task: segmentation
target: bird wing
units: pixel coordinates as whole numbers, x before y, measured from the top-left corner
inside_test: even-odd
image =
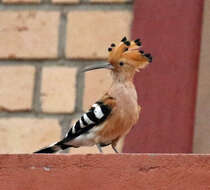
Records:
[[[94,127],[97,127],[110,117],[114,107],[116,103],[115,99],[110,96],[107,93],[102,99],[98,101],[94,104],[92,106],[88,111],[89,112],[84,113],[81,117],[73,126],[68,132],[64,138],[64,139],[49,146],[41,149],[33,153],[54,153],[65,149],[73,146],[74,147],[78,147],[73,145],[69,144],[69,142],[78,137],[81,135],[81,136],[87,132]]]
[[[103,122],[109,118],[116,103],[116,100],[112,97],[107,94],[105,94],[102,99],[101,99],[91,106],[91,108],[87,111],[89,112],[84,113],[80,118],[72,127],[68,132],[66,135],[67,136],[63,139],[64,141],[63,143],[70,141],[75,138],[85,133],[94,127],[96,127],[103,123]]]

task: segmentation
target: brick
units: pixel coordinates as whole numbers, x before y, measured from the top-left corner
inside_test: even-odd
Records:
[[[76,11],[68,13],[67,35],[66,56],[69,58],[79,58],[98,59],[102,59],[106,58],[108,54],[107,51],[108,46],[113,42],[119,42],[123,36],[130,36],[130,28],[132,17],[132,13],[128,11]]]
[[[61,132],[60,127],[57,120],[55,119],[45,119],[23,118],[9,118],[7,119],[0,119],[0,153],[2,154],[13,153],[31,153],[42,147],[46,146],[60,139]]]
[[[42,108],[44,112],[52,112],[56,113],[63,112],[61,113],[68,112],[72,112],[74,111],[75,103],[75,95],[76,91],[75,87],[76,83],[76,70],[75,68],[63,67],[45,67],[43,70],[42,76],[42,80],[41,95]]]
[[[3,111],[11,111],[30,110],[32,106],[32,102],[34,83],[35,68],[32,66],[0,66],[0,112]]]
[[[17,58],[28,59],[35,58],[39,59],[44,58],[57,58],[58,35],[59,13],[55,12],[31,11],[4,11],[0,13],[0,31],[1,35],[0,42],[0,59],[8,59],[6,58],[14,59],[19,59]]]
[[[80,0],[52,0],[53,3],[66,3],[64,4],[73,3],[79,3]]]
[[[85,73],[85,86],[83,100],[84,107],[83,105],[84,110],[86,110],[93,104],[98,100],[101,98],[111,85],[112,79],[110,73],[110,71],[103,69],[99,69],[101,70],[97,70]]]
[[[42,1],[40,0],[2,0],[3,3],[39,3]]]
[[[90,154],[99,153],[99,152],[96,146],[92,146],[90,147],[84,147],[74,148],[70,148],[70,154]],[[115,153],[114,152],[111,146],[107,146],[102,148],[103,149],[103,153],[107,154],[111,153]],[[120,142],[117,147],[120,152],[122,149],[122,142]],[[75,119],[71,122],[70,128],[72,127],[75,122],[79,119],[79,117]]]

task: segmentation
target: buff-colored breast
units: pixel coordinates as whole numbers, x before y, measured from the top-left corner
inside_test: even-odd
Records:
[[[126,135],[137,121],[139,117],[139,112],[140,108],[137,102],[137,96],[135,88],[133,84],[131,83],[125,83],[127,84],[122,83],[124,84],[119,84],[115,86],[113,85],[111,89],[109,91],[109,95],[115,99],[116,100],[116,104],[113,108],[111,115],[109,118],[108,122],[106,122],[106,124],[102,129],[98,131],[98,137],[97,141],[107,143],[105,142],[110,142],[110,140],[114,141]]]

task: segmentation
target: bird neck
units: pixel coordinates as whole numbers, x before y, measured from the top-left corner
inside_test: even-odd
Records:
[[[114,83],[133,83],[133,80],[135,72],[120,72],[112,71],[113,84]]]
[[[112,73],[113,81],[111,87],[109,91],[110,95],[114,97],[114,98],[118,98],[124,96],[127,98],[130,98],[135,100],[136,102],[137,100],[137,96],[136,89],[133,82],[133,76],[125,75],[122,73],[116,72],[115,74],[114,72]]]

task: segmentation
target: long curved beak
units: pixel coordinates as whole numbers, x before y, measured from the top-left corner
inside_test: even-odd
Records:
[[[81,70],[83,72],[94,70],[99,69],[105,69],[103,68],[107,69],[111,69],[110,70],[114,68],[111,64],[106,62],[107,63],[100,63],[88,66]]]

